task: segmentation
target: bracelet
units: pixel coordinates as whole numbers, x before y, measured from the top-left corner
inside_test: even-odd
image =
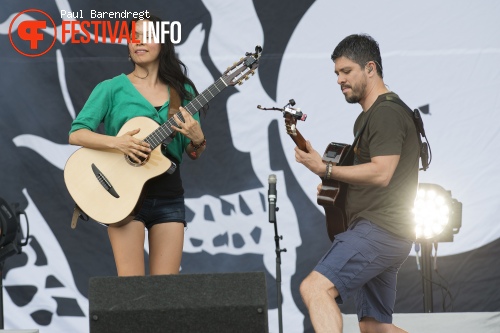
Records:
[[[198,157],[197,150],[201,147],[206,146],[206,139],[204,138],[202,142],[200,144],[196,145],[192,142],[194,141],[190,141],[189,146],[190,144],[193,148],[193,150],[190,154],[190,156],[194,159],[196,159]]]
[[[326,165],[326,172],[325,179],[330,179],[332,170],[332,166],[333,166],[332,162],[328,162]]]
[[[190,145],[193,147],[194,151],[196,151],[201,147],[205,146],[206,144],[206,140],[205,137],[201,143],[197,145],[192,142],[194,141],[190,141]]]

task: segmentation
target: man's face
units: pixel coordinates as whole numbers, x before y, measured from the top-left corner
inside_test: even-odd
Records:
[[[335,60],[335,72],[338,77],[337,82],[340,86],[343,93],[348,103],[358,103],[365,95],[367,83],[367,78],[363,67],[362,68],[356,63],[345,57],[340,57]]]

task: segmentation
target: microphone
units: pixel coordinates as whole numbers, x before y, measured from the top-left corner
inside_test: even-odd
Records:
[[[274,223],[276,222],[276,203],[277,199],[276,182],[277,182],[276,175],[272,174],[270,174],[268,179],[269,187],[268,193],[269,211],[269,222]]]

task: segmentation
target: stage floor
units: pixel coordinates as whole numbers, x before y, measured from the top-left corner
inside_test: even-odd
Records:
[[[394,314],[394,324],[402,328],[411,333],[500,333],[500,312],[468,312],[466,313],[423,313],[401,314]],[[344,333],[359,333],[358,323],[356,315],[344,315]]]

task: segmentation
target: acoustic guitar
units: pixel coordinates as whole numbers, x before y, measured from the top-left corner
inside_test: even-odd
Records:
[[[175,165],[161,153],[161,145],[169,142],[176,132],[171,127],[176,125],[173,116],[161,125],[146,117],[136,117],[126,122],[118,132],[117,137],[138,127],[142,130],[135,136],[150,144],[151,152],[147,158],[138,163],[134,161],[117,149],[92,149],[82,147],[70,156],[65,166],[64,173],[64,178],[68,191],[79,208],[92,219],[105,224],[111,224],[131,219],[142,192],[144,185],[148,180],[166,172],[171,172],[175,171]],[[184,107],[192,116],[228,86],[240,85],[254,73],[258,66],[262,48],[257,46],[254,53],[246,53],[245,57],[236,62],[225,71],[221,77]],[[178,115],[182,118],[180,111]]]
[[[326,227],[329,238],[332,242],[336,235],[347,230],[347,226],[348,222],[345,210],[345,206],[347,189],[347,184],[333,179],[329,179],[321,178],[322,182],[321,189],[317,197],[317,203],[323,207],[325,211],[326,221]],[[305,120],[301,112],[296,112],[295,109],[288,108],[284,108],[284,116],[287,133],[292,139],[300,150],[307,152],[306,141],[297,129],[296,124],[298,119]],[[347,157],[347,153],[351,145],[333,142],[329,144],[324,153],[322,159],[325,164],[330,162],[336,165],[343,161]],[[294,110],[294,112],[288,112],[288,110]]]

